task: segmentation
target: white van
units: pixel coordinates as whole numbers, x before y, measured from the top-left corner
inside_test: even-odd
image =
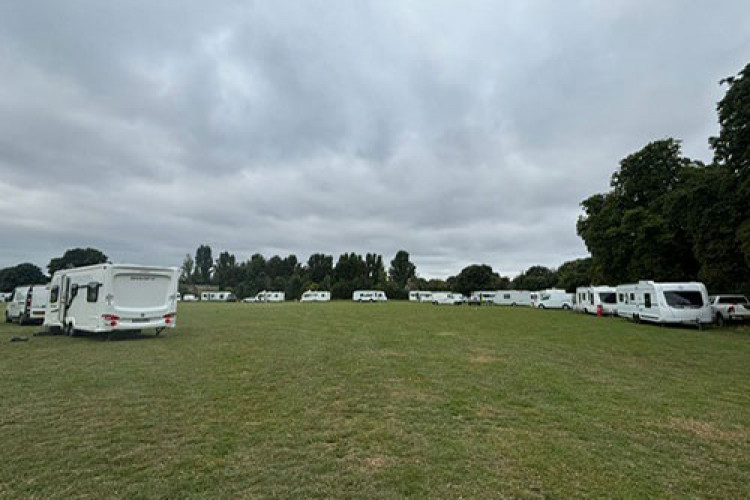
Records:
[[[43,324],[50,330],[61,330],[71,336],[77,332],[108,333],[119,331],[135,331],[154,329],[158,335],[165,328],[176,327],[177,290],[180,271],[175,267],[160,267],[120,264],[98,264],[90,266],[57,271],[52,277],[49,300]]]
[[[617,309],[618,315],[630,318],[636,321],[646,321],[661,324],[694,324],[699,326],[713,322],[713,315],[706,287],[703,283],[697,282],[660,283],[652,281],[641,281],[636,284],[617,286],[617,292],[618,304]]]
[[[573,294],[561,289],[549,289],[538,292],[538,299],[535,306],[541,309],[563,309],[567,310],[572,308],[573,300]]]
[[[460,305],[465,303],[466,299],[463,295],[459,293],[445,292],[434,292],[432,295],[432,304],[437,305]]]
[[[409,291],[409,301],[422,302],[432,302],[433,292],[427,291]]]
[[[520,290],[506,290],[502,291],[498,291],[494,298],[494,302],[496,305],[521,306],[527,306],[531,305],[531,292]]]
[[[314,291],[308,290],[302,294],[300,302],[326,302],[331,300],[331,293],[328,291]]]
[[[226,291],[218,291],[214,292],[201,292],[201,301],[218,302],[232,302],[236,301],[236,298],[232,292]]]
[[[353,301],[360,302],[386,302],[387,298],[385,292],[381,291],[373,290],[358,290],[353,292]]]
[[[589,287],[581,287],[577,288],[575,297],[576,301],[574,309],[578,311],[590,314],[598,314],[600,307],[603,315],[612,315],[616,313],[617,309],[617,291],[616,287],[606,286],[591,286]]]
[[[43,322],[49,296],[49,289],[47,285],[34,285],[32,286],[21,286],[16,288],[10,297],[5,310],[5,321],[10,322],[14,320],[20,324],[33,323],[39,324]]]
[[[489,304],[494,303],[494,299],[498,292],[496,291],[475,291],[471,293],[469,300],[471,302],[481,304]]]

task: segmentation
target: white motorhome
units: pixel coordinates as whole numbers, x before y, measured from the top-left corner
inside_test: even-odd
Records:
[[[201,301],[218,302],[233,302],[237,300],[233,293],[226,291],[218,291],[214,292],[201,292]]]
[[[617,311],[618,315],[632,319],[638,322],[643,321],[652,322],[660,324],[694,324],[699,326],[703,324],[709,324],[713,322],[713,316],[707,290],[704,284],[699,282],[686,282],[662,283],[651,281],[641,281],[635,284],[617,286]]]
[[[505,290],[497,292],[494,299],[494,303],[498,305],[519,306],[517,305],[526,306],[531,305],[531,297],[532,293],[528,291],[516,290]]]
[[[381,291],[373,290],[358,290],[353,292],[353,301],[360,302],[386,302],[387,298],[385,292]]]
[[[443,292],[434,292],[432,295],[432,304],[437,305],[460,305],[465,303],[466,299],[463,295],[459,293]]]
[[[176,327],[177,290],[180,271],[175,267],[158,267],[123,264],[99,264],[90,266],[56,271],[50,284],[50,295],[43,324],[50,330],[61,330],[71,336],[77,332],[108,333],[119,331],[155,330],[157,334],[166,328]]]
[[[617,309],[617,291],[616,287],[606,286],[591,286],[587,287],[578,287],[576,290],[574,310],[591,314],[598,314],[600,308],[603,315],[612,315],[616,313]]]
[[[422,302],[432,302],[433,292],[427,291],[409,291],[409,301]]]
[[[19,324],[34,323],[41,323],[43,322],[49,296],[49,289],[47,285],[35,285],[31,286],[21,286],[16,288],[12,293],[5,309],[5,322],[17,321]]]
[[[331,300],[331,293],[328,291],[316,291],[308,290],[302,294],[300,302],[326,302]]]
[[[573,294],[561,289],[549,289],[538,292],[538,299],[536,303],[536,307],[542,309],[571,309],[573,302]]]

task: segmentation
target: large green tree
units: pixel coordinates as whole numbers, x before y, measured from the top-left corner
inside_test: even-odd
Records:
[[[507,289],[509,286],[509,280],[493,271],[492,267],[488,265],[474,265],[470,265],[462,269],[456,277],[447,279],[452,290],[468,296],[471,292],[484,290],[489,291]]]
[[[48,271],[51,276],[55,272],[62,269],[81,267],[89,265],[93,265],[107,262],[108,258],[104,253],[97,249],[91,248],[73,248],[66,251],[61,257],[53,258],[48,265]]]
[[[512,284],[513,288],[517,290],[529,290],[534,291],[552,288],[556,285],[558,279],[557,274],[554,270],[543,266],[537,265],[529,268],[513,279]]]
[[[196,251],[195,264],[197,277],[196,281],[202,284],[209,284],[211,280],[211,271],[214,265],[211,247],[207,245],[200,245]]]
[[[389,273],[390,278],[399,288],[405,288],[409,280],[415,276],[416,270],[416,266],[411,262],[409,253],[405,250],[399,250],[394,257],[390,264]]]
[[[582,258],[563,263],[557,270],[557,282],[556,287],[564,289],[568,292],[575,292],[576,288],[582,286],[587,286],[593,284],[597,284],[592,281],[591,276],[591,269],[592,265],[591,258]]]

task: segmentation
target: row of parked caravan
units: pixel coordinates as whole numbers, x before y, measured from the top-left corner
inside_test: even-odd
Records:
[[[651,281],[641,281],[637,283],[616,286],[598,286],[580,287],[572,294],[560,289],[549,289],[536,292],[519,290],[487,291],[475,291],[467,298],[460,294],[445,292],[413,291],[409,295],[409,301],[427,302],[439,305],[448,304],[488,304],[512,306],[527,306],[543,309],[563,309],[604,316],[619,316],[639,322],[643,321],[664,324],[702,324],[717,323],[721,325],[731,321],[741,322],[750,319],[750,304],[745,296],[737,294],[709,295],[704,284],[698,282],[662,283]]]

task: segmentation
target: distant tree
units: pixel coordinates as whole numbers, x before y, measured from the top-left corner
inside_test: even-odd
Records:
[[[48,279],[42,272],[38,266],[30,263],[23,263],[16,266],[0,269],[0,292],[10,292],[16,287],[26,285],[47,283]]]
[[[215,265],[214,282],[221,288],[228,288],[233,287],[239,284],[238,273],[239,269],[236,264],[236,260],[235,256],[226,251],[220,253]]]
[[[185,258],[183,259],[183,263],[181,267],[181,274],[180,278],[181,282],[186,283],[192,283],[194,265],[194,261],[190,254],[186,254]]]
[[[195,264],[196,270],[198,275],[196,280],[201,284],[209,284],[211,281],[211,271],[214,264],[213,260],[211,247],[207,245],[200,245],[196,251]]]
[[[533,266],[528,269],[517,276],[512,283],[514,289],[519,290],[529,290],[534,291],[552,288],[557,284],[557,273],[553,270],[543,266]]]
[[[557,271],[557,282],[556,287],[563,289],[569,292],[575,292],[576,288],[582,286],[587,286],[593,284],[597,284],[592,281],[591,276],[591,257],[573,260],[566,262],[559,267]]]
[[[389,270],[390,279],[400,288],[405,288],[409,280],[415,276],[416,272],[416,266],[410,261],[410,257],[408,252],[404,250],[399,250],[392,261]]]
[[[471,265],[466,267],[454,278],[448,278],[449,285],[453,291],[468,295],[473,291],[488,290],[498,290],[508,288],[509,282],[507,278],[502,277],[497,273],[488,265]]]
[[[326,290],[326,288],[322,288],[322,284],[326,279],[331,277],[333,273],[333,256],[317,253],[310,256],[307,263],[307,270],[310,280],[320,286],[322,290]]]
[[[386,284],[387,279],[382,256],[374,253],[368,253],[365,258],[367,281],[370,287],[380,289]]]
[[[74,248],[66,251],[62,257],[53,258],[47,266],[50,276],[55,272],[62,269],[74,268],[103,263],[106,263],[108,259],[106,255],[99,250],[92,248]]]

